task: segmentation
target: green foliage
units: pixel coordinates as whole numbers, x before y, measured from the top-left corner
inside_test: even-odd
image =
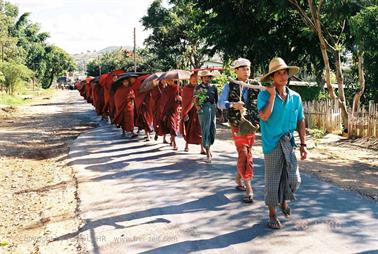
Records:
[[[3,73],[4,77],[4,81],[3,83],[8,94],[14,94],[16,85],[21,82],[25,81],[30,78],[33,74],[33,72],[24,65],[13,62],[2,62],[4,63],[0,63],[0,69],[1,73]]]
[[[291,89],[295,91],[301,95],[302,101],[308,101],[319,100],[321,91],[321,88],[318,86],[307,87],[303,86],[289,86],[290,88]]]
[[[94,59],[87,64],[87,75],[90,76],[99,76],[101,69],[101,74],[106,73],[117,69],[128,68],[132,66],[133,66],[133,59],[131,53],[128,51],[123,49],[119,49],[114,51],[105,53],[95,59]],[[137,63],[141,61],[140,60],[138,57],[137,62]]]
[[[207,14],[197,8],[193,1],[183,0],[173,0],[169,2],[173,5],[169,8],[165,8],[160,0],[153,1],[148,10],[147,15],[142,18],[142,23],[146,30],[151,30],[152,34],[145,41],[147,48],[153,55],[163,70],[168,70],[174,68],[179,68],[184,69],[201,67],[209,50],[205,43],[205,38],[203,32],[203,28],[207,21]]]
[[[367,104],[369,100],[378,101],[378,42],[378,7],[377,5],[371,6],[361,10],[360,12],[350,19],[350,22],[356,46],[360,50],[364,52],[366,89],[361,101]]]
[[[321,55],[319,49],[319,44],[314,34],[304,27],[300,19],[291,8],[287,8],[287,4],[276,1],[267,1],[227,0],[222,1],[212,0],[196,0],[197,5],[205,12],[210,13],[208,21],[204,27],[207,43],[211,48],[213,53],[219,52],[223,54],[226,59],[235,59],[239,57],[243,57],[248,58],[251,62],[251,69],[252,75],[260,74],[266,71],[268,63],[273,57],[278,56],[283,57],[288,64],[294,64],[302,66],[310,73],[316,73],[315,70],[322,70]]]
[[[18,7],[8,2],[0,1],[0,61],[7,63],[16,64],[19,66],[25,66],[35,73],[27,76],[32,76],[36,82],[41,82],[44,88],[49,87],[56,76],[60,75],[66,71],[74,68],[74,64],[73,60],[67,53],[53,45],[48,45],[46,41],[49,36],[47,32],[41,32],[39,24],[33,23],[29,20],[30,13],[25,13],[19,14]],[[6,77],[5,80],[12,80],[14,77]],[[15,86],[12,85],[10,89],[14,92]],[[9,72],[3,74],[6,76]]]
[[[196,104],[198,107],[202,107],[207,98],[208,98],[207,91],[206,89],[201,89],[203,88],[196,90],[194,94],[194,98],[196,99]]]
[[[26,101],[22,98],[20,96],[16,96],[5,94],[0,94],[0,105],[15,106],[22,105],[26,103]]]
[[[311,137],[316,140],[323,138],[326,133],[326,131],[322,129],[308,129],[308,131]]]

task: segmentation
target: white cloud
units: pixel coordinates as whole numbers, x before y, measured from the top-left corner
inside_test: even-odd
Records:
[[[137,45],[142,46],[144,39],[148,36],[148,32],[144,31],[142,26],[140,20],[146,13],[148,7],[153,0],[140,0],[136,1],[128,0],[124,1],[120,0],[50,0],[11,0],[11,2],[18,5],[21,13],[26,11],[31,12],[31,21],[40,23],[43,31],[49,32],[51,37],[49,41],[66,50],[70,53],[76,53],[88,50],[99,50],[108,46],[118,46],[123,45],[132,46],[133,42],[133,28],[136,27],[137,31]]]

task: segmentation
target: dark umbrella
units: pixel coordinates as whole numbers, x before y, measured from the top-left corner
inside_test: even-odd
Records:
[[[191,75],[191,72],[184,70],[172,70],[164,73],[160,76],[158,80],[189,80]]]
[[[192,69],[191,72],[197,72],[205,70],[213,71],[215,70],[222,71],[225,69],[221,67],[209,67],[207,68],[202,68]]]
[[[159,82],[156,80],[164,73],[160,72],[157,72],[147,77],[142,83],[139,90],[141,92],[145,92],[150,90],[154,87],[158,85]]]
[[[125,73],[118,76],[117,80],[112,84],[112,91],[116,91],[122,84],[122,81],[128,78],[133,77],[138,77],[139,75],[135,73],[131,72],[127,73]]]

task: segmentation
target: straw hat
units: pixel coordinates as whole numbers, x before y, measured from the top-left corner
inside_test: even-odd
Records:
[[[202,77],[210,76],[213,77],[217,76],[217,74],[213,72],[212,72],[209,70],[202,70],[204,71],[199,72],[199,76]]]
[[[266,82],[270,81],[270,77],[273,73],[278,71],[281,70],[287,69],[290,77],[298,73],[299,71],[299,67],[295,66],[288,66],[282,58],[277,57],[272,59],[269,64],[269,70],[267,74],[263,75],[260,79],[261,82]]]
[[[271,60],[269,64],[269,72],[261,77],[260,80],[262,82],[266,82],[270,81],[270,75],[271,75],[277,71],[283,70],[287,69],[289,73],[289,77],[290,77],[298,73],[299,71],[299,67],[297,66],[288,66],[282,58],[278,57],[276,57]]]
[[[251,63],[248,59],[243,58],[239,58],[233,62],[232,66],[234,69],[238,68],[242,66],[246,66],[250,67]]]

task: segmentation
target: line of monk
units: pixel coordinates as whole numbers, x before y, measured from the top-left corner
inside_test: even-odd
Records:
[[[143,82],[150,74],[131,72],[126,72],[123,70],[115,70],[95,78],[89,77],[81,81],[75,82],[75,87],[86,100],[94,106],[97,114],[117,127],[122,129],[122,135],[128,138],[136,138],[142,129],[145,134],[145,142],[151,141],[151,133],[155,132],[154,140],[158,140],[159,136],[163,137],[163,142],[171,145],[173,150],[177,150],[176,137],[181,134],[184,138],[186,142],[184,151],[189,152],[189,144],[201,145],[201,154],[206,154],[201,141],[201,128],[195,104],[194,94],[198,81],[198,72],[193,72],[187,85],[181,88],[181,80],[165,80],[157,81],[157,85],[146,91],[141,92],[140,89]],[[169,133],[170,139],[169,142],[166,137]]]

